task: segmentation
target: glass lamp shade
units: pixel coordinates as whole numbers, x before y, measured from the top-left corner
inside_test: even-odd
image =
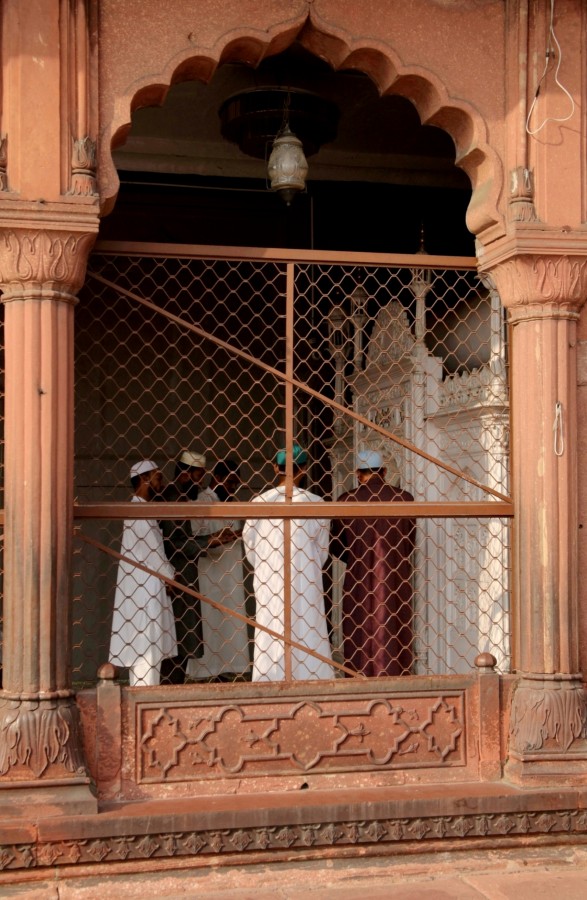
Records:
[[[305,190],[305,180],[308,170],[308,164],[304,154],[302,143],[291,131],[287,124],[274,141],[272,151],[268,163],[268,173],[271,189],[279,192],[288,207],[295,193]]]

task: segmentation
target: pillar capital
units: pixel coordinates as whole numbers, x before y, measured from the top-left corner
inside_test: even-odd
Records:
[[[86,221],[20,221],[8,222],[0,234],[0,281],[3,301],[48,298],[73,302],[84,281],[88,256],[96,238],[98,222],[97,217],[92,216]]]
[[[538,224],[524,224],[502,240],[485,247],[478,247],[480,270],[490,277],[497,288],[503,305],[508,309],[511,322],[537,318],[578,318],[579,312],[587,297],[587,232],[583,230],[546,229]]]

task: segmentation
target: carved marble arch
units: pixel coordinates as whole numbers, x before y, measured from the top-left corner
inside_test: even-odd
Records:
[[[449,134],[455,143],[455,164],[463,169],[471,182],[472,195],[467,212],[467,226],[470,232],[478,236],[489,230],[494,234],[503,230],[503,219],[498,206],[503,190],[503,170],[500,158],[488,142],[486,122],[472,104],[460,98],[451,97],[439,76],[424,66],[404,65],[398,52],[381,43],[353,37],[350,32],[332,33],[317,25],[311,12],[306,22],[294,27],[290,22],[273,34],[264,32],[264,40],[257,34],[247,34],[246,29],[230,28],[225,34],[230,36],[225,42],[220,38],[212,49],[180,52],[171,56],[165,68],[154,75],[151,59],[146,55],[142,64],[149,74],[138,75],[133,81],[133,89],[123,96],[110,98],[114,115],[109,123],[103,123],[99,183],[103,216],[113,209],[118,189],[118,179],[111,153],[123,145],[130,131],[132,112],[145,106],[162,106],[172,85],[194,79],[208,85],[219,66],[228,63],[244,63],[254,69],[262,61],[285,50],[296,40],[307,50],[331,65],[335,71],[356,70],[366,74],[375,85],[381,96],[394,94],[409,99],[417,110],[422,125],[436,126]]]

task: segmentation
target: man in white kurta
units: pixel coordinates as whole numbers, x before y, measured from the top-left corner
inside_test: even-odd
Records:
[[[231,610],[246,616],[243,565],[243,546],[241,538],[242,523],[236,520],[193,519],[192,524],[193,534],[199,537],[211,535],[206,554],[199,558],[199,587],[203,596],[226,606],[226,613],[204,602],[202,606],[204,651],[202,658],[189,660],[187,673],[194,679],[220,679],[224,676],[243,676],[250,670],[249,641],[246,623],[230,615]],[[228,502],[232,500],[240,484],[239,466],[231,460],[217,462],[212,472],[210,487],[201,489],[196,502],[202,503]]]
[[[177,652],[175,622],[171,602],[164,582],[154,574],[149,574],[136,567],[133,562],[139,563],[153,571],[172,579],[176,576],[165,554],[161,530],[155,520],[131,519],[124,521],[120,555],[127,558],[120,561],[118,567],[109,657],[111,664],[128,668],[130,686],[160,685],[160,665],[164,658],[175,656]],[[135,491],[132,502],[142,503],[152,500],[161,490],[163,485],[161,472],[153,461],[145,460],[134,465],[131,470],[131,483]]]
[[[284,606],[285,578],[289,578],[291,585],[291,639],[326,658],[331,660],[331,649],[328,637],[323,588],[323,567],[328,556],[329,530],[328,519],[291,519],[291,572],[284,573],[284,522],[280,519],[258,519],[246,521],[242,530],[246,557],[253,567],[257,623],[284,635]],[[285,678],[285,642],[256,627],[252,681],[279,681]],[[331,665],[302,650],[291,648],[292,679],[328,679],[334,677]],[[293,502],[323,502],[322,498],[299,485],[304,478],[307,453],[295,443],[293,449],[294,477]],[[277,454],[275,468],[280,483],[255,498],[253,502],[283,502],[285,498],[285,450]]]

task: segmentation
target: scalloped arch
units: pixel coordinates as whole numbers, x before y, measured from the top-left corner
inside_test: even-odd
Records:
[[[240,62],[254,67],[267,57],[282,52],[296,39],[310,52],[322,59],[337,71],[352,70],[361,71],[371,79],[381,95],[397,95],[405,97],[415,106],[423,125],[434,125],[447,132],[455,143],[455,163],[466,172],[472,184],[472,197],[467,213],[467,226],[476,236],[488,229],[504,225],[497,206],[503,189],[503,172],[500,159],[488,143],[486,123],[477,110],[467,101],[449,95],[443,82],[435,73],[420,66],[405,66],[396,51],[380,42],[366,42],[351,38],[346,34],[317,27],[310,14],[306,22],[290,23],[284,28],[273,33],[252,33],[246,29],[233,29],[218,39],[214,48],[184,50],[169,59],[164,71],[142,75],[134,82],[132,92],[116,99],[114,116],[107,131],[107,157],[101,160],[102,171],[110,174],[100,185],[105,215],[113,207],[118,189],[118,180],[111,155],[112,150],[124,143],[130,129],[132,112],[142,107],[163,104],[171,84],[197,79],[207,85],[220,65],[227,62]]]

